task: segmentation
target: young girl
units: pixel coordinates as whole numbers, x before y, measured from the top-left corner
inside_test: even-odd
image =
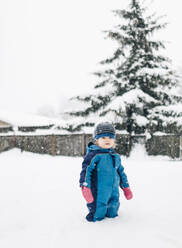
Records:
[[[119,186],[121,187],[127,200],[130,200],[133,196],[128,183],[127,177],[121,164],[120,155],[116,153],[113,149],[115,145],[115,130],[112,124],[108,122],[103,122],[98,124],[95,128],[94,133],[94,143],[90,142],[87,148],[87,153],[82,164],[82,170],[80,174],[80,184],[82,191],[83,196],[87,202],[87,206],[89,210],[89,212],[85,219],[93,222],[101,220],[105,217],[113,218],[117,216],[120,203],[119,202]]]

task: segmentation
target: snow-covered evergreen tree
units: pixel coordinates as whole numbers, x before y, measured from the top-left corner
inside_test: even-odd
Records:
[[[176,90],[178,80],[171,68],[170,60],[161,54],[160,50],[165,48],[163,42],[154,39],[152,34],[166,27],[166,23],[160,24],[160,18],[155,17],[155,15],[150,15],[146,16],[146,9],[141,4],[139,0],[131,0],[128,9],[113,11],[122,21],[112,30],[106,31],[107,37],[117,42],[117,48],[112,56],[100,62],[103,69],[93,74],[98,78],[98,82],[94,88],[94,92],[89,95],[76,97],[76,99],[86,104],[81,110],[70,113],[71,115],[80,117],[75,127],[72,126],[71,129],[94,125],[96,119],[107,118],[111,120],[119,130],[126,130],[130,133],[143,133],[147,130],[155,131],[159,130],[164,132],[164,126],[176,123],[178,117],[182,117],[182,112],[171,107],[182,101],[182,97],[176,95]]]

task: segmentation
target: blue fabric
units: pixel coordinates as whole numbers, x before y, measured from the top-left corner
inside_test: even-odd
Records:
[[[80,174],[80,186],[85,186],[90,187],[94,198],[94,202],[90,204],[86,204],[89,210],[89,214],[86,217],[88,221],[93,221],[102,220],[106,216],[112,218],[117,216],[119,207],[119,187],[124,188],[129,187],[129,185],[126,174],[124,173],[124,169],[121,163],[120,155],[116,153],[113,149],[103,149],[97,146],[92,143],[90,143],[87,148],[87,153],[82,164],[82,170]]]
[[[111,133],[102,133],[104,134],[99,134],[94,137],[95,141],[96,140],[102,137],[109,137],[113,139],[115,138],[115,135]]]

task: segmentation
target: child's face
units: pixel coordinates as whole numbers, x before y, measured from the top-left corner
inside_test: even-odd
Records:
[[[114,139],[111,138],[107,136],[103,137],[100,137],[97,141],[98,146],[104,149],[108,149],[114,146]]]

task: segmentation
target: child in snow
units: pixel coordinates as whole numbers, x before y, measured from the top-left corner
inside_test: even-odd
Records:
[[[133,196],[128,183],[127,177],[121,164],[120,155],[116,153],[113,149],[115,145],[115,130],[112,124],[108,122],[103,122],[96,125],[94,132],[94,143],[90,142],[87,148],[87,153],[82,164],[82,170],[80,174],[80,184],[83,196],[87,202],[87,206],[89,210],[89,212],[86,218],[89,221],[93,221],[93,222],[101,220],[105,217],[113,218],[118,215],[119,203],[119,186],[121,187],[127,200],[130,200]]]

